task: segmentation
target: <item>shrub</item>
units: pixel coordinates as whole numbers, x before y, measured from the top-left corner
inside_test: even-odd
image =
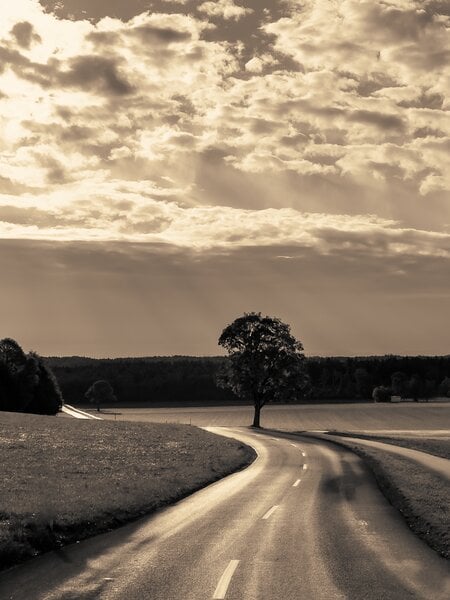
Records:
[[[63,401],[60,389],[54,375],[41,357],[33,352],[25,354],[18,343],[8,337],[0,341],[0,410],[15,412],[26,412],[38,414],[56,414],[61,408]]]
[[[372,397],[375,402],[390,402],[391,398],[391,393],[392,393],[391,389],[385,386],[378,386],[376,387],[375,387],[372,393]]]

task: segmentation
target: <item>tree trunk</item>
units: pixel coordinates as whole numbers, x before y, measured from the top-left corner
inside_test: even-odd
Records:
[[[260,420],[261,406],[257,401],[254,406],[255,408],[253,424],[252,426],[256,428],[260,428]]]

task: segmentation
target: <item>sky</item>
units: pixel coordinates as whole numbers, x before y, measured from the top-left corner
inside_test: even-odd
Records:
[[[450,103],[450,7],[446,0],[214,0],[14,0],[1,7],[0,37],[0,337],[13,337],[24,347],[44,355],[127,356],[220,354],[217,339],[225,326],[245,312],[261,312],[287,321],[309,355],[450,354]]]

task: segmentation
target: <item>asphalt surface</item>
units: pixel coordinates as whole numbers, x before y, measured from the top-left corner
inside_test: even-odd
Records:
[[[224,598],[238,600],[332,600],[336,599],[363,600],[411,599],[442,600],[450,598],[450,565],[413,535],[379,491],[370,474],[355,454],[324,441],[284,434],[256,433],[245,428],[214,430],[252,444],[260,456],[249,468],[214,484],[161,512],[115,531],[65,548],[57,553],[50,553],[0,575],[0,600],[195,600]]]
[[[395,445],[374,440],[369,440],[362,438],[345,436],[343,439],[357,444],[361,446],[366,446],[382,450],[414,461],[429,470],[432,471],[445,479],[450,480],[450,460],[421,451]],[[339,436],[335,436],[329,435],[329,437],[339,440]]]

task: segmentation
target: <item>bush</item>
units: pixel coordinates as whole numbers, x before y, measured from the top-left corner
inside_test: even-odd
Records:
[[[26,355],[17,343],[9,338],[0,340],[0,410],[15,412],[25,412],[39,414],[56,414],[61,408],[63,401],[60,389],[52,372],[41,357],[32,351]]]
[[[385,386],[378,386],[376,387],[375,387],[372,393],[372,397],[375,402],[390,402],[391,398],[391,393],[392,393],[391,389]]]

